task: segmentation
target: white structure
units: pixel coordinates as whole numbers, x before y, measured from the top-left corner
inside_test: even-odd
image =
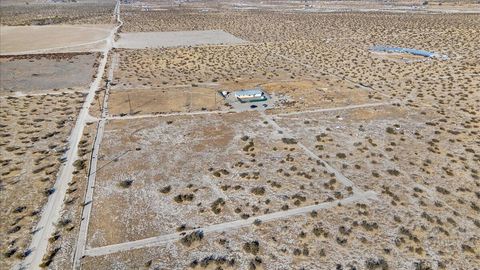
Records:
[[[234,93],[236,98],[242,102],[246,102],[263,101],[267,99],[263,91],[262,91],[258,89],[254,89],[250,90],[243,90],[237,91]]]

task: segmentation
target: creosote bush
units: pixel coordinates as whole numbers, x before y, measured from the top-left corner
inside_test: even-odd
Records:
[[[133,184],[133,180],[131,179],[125,179],[127,180],[122,180],[119,184],[120,187],[124,188],[128,188]]]
[[[254,255],[257,255],[258,251],[259,253],[260,246],[259,242],[255,240],[250,242],[244,243],[243,247],[244,251],[245,251]]]
[[[203,231],[199,230],[195,230],[197,231],[191,232],[191,233],[186,235],[181,239],[181,243],[186,246],[189,247],[194,243],[198,241],[200,241],[204,238],[204,234]]]

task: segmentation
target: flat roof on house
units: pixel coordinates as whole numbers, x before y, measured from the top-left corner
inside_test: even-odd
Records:
[[[262,90],[258,89],[251,89],[247,90],[243,90],[237,91],[235,93],[236,96],[249,96],[262,95],[264,94]]]

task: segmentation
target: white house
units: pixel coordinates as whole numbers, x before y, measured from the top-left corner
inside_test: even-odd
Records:
[[[258,89],[253,89],[249,90],[244,90],[236,91],[234,96],[242,102],[262,101],[267,99],[263,91],[262,91]]]

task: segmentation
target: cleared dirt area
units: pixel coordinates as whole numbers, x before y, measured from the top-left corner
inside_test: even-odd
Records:
[[[69,133],[75,122],[76,116],[83,101],[83,93],[70,93],[66,94],[18,97],[0,98],[0,109],[1,127],[0,146],[1,156],[0,206],[2,218],[0,222],[1,251],[4,257],[1,261],[0,268],[8,268],[24,256],[30,240],[32,229],[38,220],[40,212],[49,195],[55,191],[51,189],[56,179],[56,175],[61,165],[61,159],[66,150],[66,144]]]
[[[95,197],[89,233],[89,246],[94,247],[134,240],[196,227],[225,222],[350,196],[351,192],[319,164],[304,153],[302,149],[263,122],[256,113],[231,114],[199,116],[165,117],[154,119],[112,121],[108,125],[101,149],[102,155],[96,180]]]
[[[76,90],[84,91],[91,81],[94,75],[98,57],[98,53],[72,53],[70,54],[46,54],[30,56],[4,56],[0,57],[0,95],[9,95],[21,93],[28,94],[51,92],[56,92]]]
[[[340,107],[349,105],[349,106],[374,102],[388,101],[389,99],[379,94],[378,92],[363,88],[359,85],[331,76],[321,76],[308,80],[296,80],[281,82],[273,82],[260,85],[262,89],[275,96],[279,100],[276,105],[274,110],[268,112],[273,114],[283,112],[293,112],[312,109],[322,109]]]
[[[37,53],[49,53],[62,52],[68,48],[85,46],[94,44],[96,50],[100,50],[104,44],[101,41],[107,37],[112,27],[111,25],[56,25],[52,26],[0,26],[0,54],[14,54]]]
[[[188,46],[208,45],[229,44],[241,44],[246,43],[245,41],[221,30],[210,30],[206,31],[186,31],[164,32],[144,32],[122,33],[118,41],[116,42],[115,47],[120,48],[137,49],[169,47]]]
[[[213,89],[194,87],[175,87],[173,88],[141,89],[118,90],[110,92],[109,103],[109,114],[113,116],[125,114],[133,115],[138,114],[145,114],[182,112],[216,110],[223,106],[223,98]]]

